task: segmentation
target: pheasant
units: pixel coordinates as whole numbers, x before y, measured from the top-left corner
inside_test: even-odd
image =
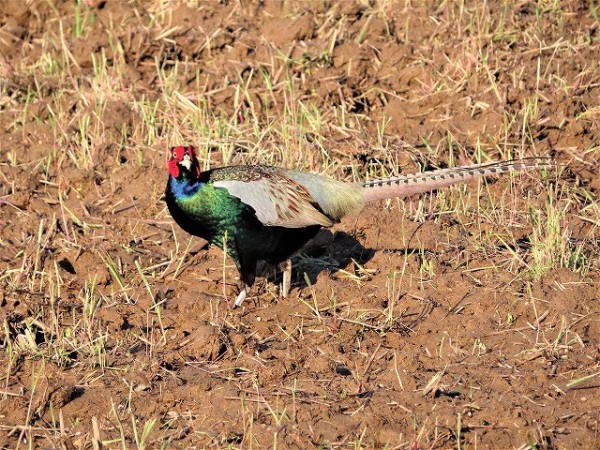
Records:
[[[357,183],[341,182],[320,175],[263,165],[244,165],[223,167],[201,172],[193,145],[172,147],[168,164],[169,176],[165,194],[169,211],[177,224],[188,233],[201,237],[223,249],[233,258],[240,273],[241,289],[234,303],[236,307],[242,304],[255,280],[257,261],[263,260],[279,266],[283,273],[281,296],[287,297],[291,284],[291,256],[316,235],[321,227],[330,227],[352,212],[358,211],[368,203],[379,200],[413,195],[468,181],[474,178],[551,165],[549,160],[541,157],[477,164]]]

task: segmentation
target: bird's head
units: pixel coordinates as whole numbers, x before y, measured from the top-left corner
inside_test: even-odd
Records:
[[[170,148],[170,156],[168,164],[169,172],[172,177],[177,178],[187,177],[190,178],[199,176],[200,170],[198,162],[195,153],[195,148],[190,145],[186,146],[178,146]]]

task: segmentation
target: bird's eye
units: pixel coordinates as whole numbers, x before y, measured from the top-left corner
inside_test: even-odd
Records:
[[[172,157],[173,158],[177,158],[177,153],[174,151],[173,150]]]

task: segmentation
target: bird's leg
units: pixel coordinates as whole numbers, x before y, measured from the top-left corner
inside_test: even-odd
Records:
[[[253,286],[255,280],[256,268],[256,260],[249,260],[240,256],[240,258],[238,263],[238,267],[240,274],[240,291],[234,302],[234,308],[241,306],[243,302],[246,298],[248,294],[248,290]]]
[[[291,287],[292,264],[290,259],[279,263],[279,267],[283,274],[281,294],[283,298],[287,298]]]
[[[246,284],[242,282],[241,285],[242,285],[239,293],[234,302],[234,308],[240,307],[247,296],[247,290],[248,288]]]

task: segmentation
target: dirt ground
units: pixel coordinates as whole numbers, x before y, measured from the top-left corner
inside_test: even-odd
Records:
[[[600,33],[599,8],[592,1],[394,1],[320,2],[33,0],[0,0],[0,448],[223,448],[600,449],[600,201]],[[241,309],[231,309],[237,275],[232,262],[198,238],[190,238],[173,223],[164,204],[167,148],[184,142],[197,145],[204,167],[253,162],[303,168],[349,181],[476,162],[534,155],[551,155],[558,168],[502,177],[401,201],[376,203],[321,235],[294,260],[294,284],[290,299],[278,298],[279,277],[271,268]]]

